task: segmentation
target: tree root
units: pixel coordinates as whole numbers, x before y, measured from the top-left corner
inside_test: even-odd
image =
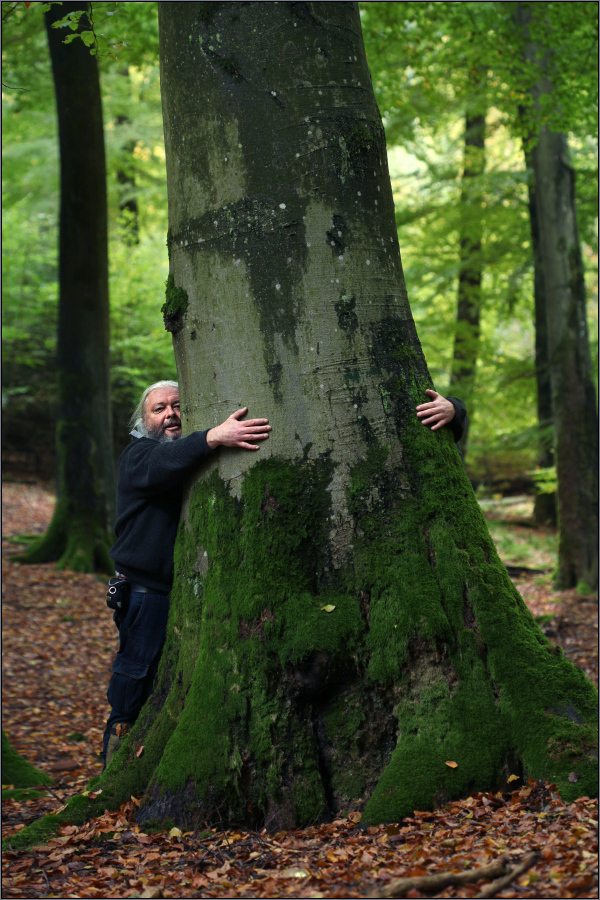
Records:
[[[57,506],[54,514],[46,533],[33,542],[21,554],[11,557],[14,561],[26,564],[41,564],[55,561],[57,569],[69,568],[73,571],[84,573],[102,572],[112,574],[114,566],[108,554],[110,544],[109,535],[91,514],[75,515],[68,515],[64,507]]]
[[[493,882],[476,895],[475,900],[479,898],[492,898],[514,880],[534,865],[540,859],[540,855],[535,852],[526,855],[517,866],[502,877]]]
[[[409,891],[415,889],[420,892],[429,893],[438,892],[449,886],[457,886],[488,879],[496,879],[481,892],[477,894],[475,898],[492,898],[501,890],[535,864],[539,859],[539,854],[534,852],[525,856],[515,868],[508,870],[508,860],[505,856],[499,858],[489,865],[457,873],[449,872],[442,872],[431,875],[407,877],[394,880],[378,890],[364,895],[367,898],[401,898]]]

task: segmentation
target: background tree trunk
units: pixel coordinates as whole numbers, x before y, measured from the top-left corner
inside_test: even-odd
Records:
[[[136,189],[136,178],[134,153],[136,145],[136,141],[132,136],[125,140],[121,139],[116,175],[119,186],[119,196],[120,222],[123,240],[130,246],[139,244],[139,213]],[[122,126],[121,131],[127,132],[132,124],[129,116],[125,114],[120,114],[115,117],[115,125]],[[120,70],[121,77],[130,80],[129,69],[127,66]]]
[[[461,194],[460,265],[458,290],[456,328],[449,394],[464,400],[471,420],[473,411],[473,396],[479,344],[481,305],[481,288],[483,272],[482,242],[483,232],[480,185],[478,180],[485,170],[485,114],[468,113],[465,117],[465,147]],[[461,448],[465,457],[467,450],[469,423],[461,441]]]
[[[87,3],[54,4],[45,14],[55,88],[59,133],[61,186],[59,256],[59,308],[57,354],[57,505],[46,535],[20,558],[27,563],[57,560],[59,567],[68,566],[77,571],[114,570],[107,553],[114,520],[114,474],[109,377],[109,324],[106,179],[102,111],[97,60],[80,39],[64,45],[65,30],[52,28],[52,23],[63,18],[69,11],[89,8]]]
[[[363,822],[397,821],[412,810],[497,784],[514,771],[556,779],[567,796],[595,790],[597,767],[591,753],[596,693],[584,675],[551,646],[536,625],[500,563],[450,433],[433,433],[419,423],[414,410],[430,383],[406,298],[383,133],[364,53],[357,3],[180,3],[159,3],[163,100],[168,175],[170,268],[165,317],[174,335],[186,430],[213,425],[242,404],[271,419],[273,435],[257,454],[220,450],[190,486],[176,548],[176,576],[166,643],[154,692],[101,783],[107,803],[144,792],[139,820],[169,817],[179,822],[236,821],[278,828],[318,821],[351,809],[363,810]],[[576,787],[567,779],[575,764],[580,777]]]
[[[543,262],[541,250],[533,174],[533,166],[530,153],[525,152],[526,166],[530,175],[528,179],[528,188],[530,223],[534,264],[534,313],[535,335],[535,361],[539,439],[538,465],[543,468],[549,468],[555,465],[553,441],[554,437],[554,422],[548,353],[546,302],[546,291]],[[538,524],[557,526],[556,493],[539,492],[536,496],[534,507],[534,518]]]
[[[585,306],[585,286],[575,209],[574,172],[570,164],[566,136],[542,125],[535,141],[528,151],[532,162],[535,191],[534,195],[545,296],[548,359],[554,422],[554,445],[558,482],[558,518],[560,534],[556,586],[565,589],[579,584],[583,590],[594,590],[598,584],[598,420],[595,390],[591,378],[591,366]],[[525,42],[525,56],[538,75],[530,91],[539,110],[542,97],[553,94],[550,76],[551,60],[538,58],[539,48],[532,36],[533,11],[530,4],[517,3],[515,9]]]

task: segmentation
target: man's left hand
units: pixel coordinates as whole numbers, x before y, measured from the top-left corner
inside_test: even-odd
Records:
[[[213,450],[220,446],[235,447],[250,450],[259,450],[258,445],[248,442],[256,440],[260,441],[268,438],[271,427],[268,423],[268,419],[262,418],[239,421],[247,413],[248,409],[244,407],[236,411],[218,426],[209,430],[206,437],[208,446]]]
[[[451,402],[434,390],[428,389],[425,393],[433,399],[429,402],[416,406],[417,415],[421,420],[423,424],[429,426],[431,423],[431,430],[437,430],[451,422],[455,415],[455,407]]]

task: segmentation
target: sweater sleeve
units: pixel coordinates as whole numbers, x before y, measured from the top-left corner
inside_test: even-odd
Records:
[[[179,483],[199,462],[212,456],[215,451],[210,449],[206,440],[207,431],[193,433],[174,441],[160,442],[150,438],[136,438],[128,447],[124,458],[125,474],[131,487],[135,489],[153,491],[166,488]]]
[[[453,404],[455,411],[455,417],[448,425],[452,433],[455,443],[458,443],[463,437],[467,427],[467,421],[468,419],[466,406],[462,400],[450,396],[446,398]]]

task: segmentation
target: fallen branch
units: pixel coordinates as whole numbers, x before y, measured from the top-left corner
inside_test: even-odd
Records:
[[[500,857],[491,864],[472,870],[455,873],[447,871],[430,875],[406,877],[391,881],[386,885],[372,893],[364,896],[368,898],[392,898],[401,897],[413,888],[420,892],[431,893],[439,891],[449,886],[457,886],[483,879],[496,878],[507,873],[507,861],[506,857]]]
[[[536,852],[532,852],[524,857],[520,864],[506,874],[490,884],[475,896],[475,900],[483,900],[483,898],[492,898],[507,886],[514,880],[525,872],[539,861],[540,855]]]
[[[479,898],[490,898],[533,865],[539,858],[538,853],[531,853],[522,859],[521,863],[513,869],[507,871],[509,860],[505,857],[500,857],[491,864],[477,868],[455,873],[447,871],[431,875],[407,877],[394,880],[383,887],[363,896],[377,900],[385,900],[385,898],[398,898],[403,896],[409,891],[414,889],[424,893],[436,893],[450,886],[458,886],[483,880],[497,879],[483,891],[475,896]]]

